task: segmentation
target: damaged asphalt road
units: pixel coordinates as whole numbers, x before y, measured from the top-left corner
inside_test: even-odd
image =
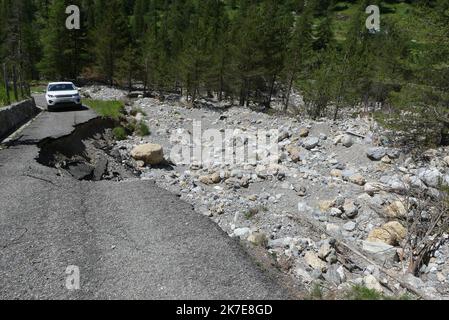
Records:
[[[57,168],[43,165],[36,161],[40,153],[39,143],[46,139],[58,139],[69,136],[77,127],[98,117],[90,110],[52,113],[44,112],[26,128],[8,148],[0,151],[0,299],[280,299],[289,297],[287,291],[273,278],[259,268],[237,242],[231,239],[206,217],[194,212],[191,206],[182,201],[175,195],[158,188],[151,182],[132,178],[119,181],[80,181],[60,172]],[[80,290],[71,291],[66,288],[67,266],[78,266],[80,271]]]

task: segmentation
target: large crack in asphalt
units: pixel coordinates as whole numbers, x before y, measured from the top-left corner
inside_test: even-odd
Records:
[[[138,172],[132,167],[123,164],[119,153],[113,152],[114,138],[112,132],[115,122],[111,119],[98,117],[75,127],[74,131],[68,135],[57,138],[48,138],[38,143],[40,151],[36,161],[41,164],[50,167],[58,169],[60,175],[67,174],[78,180],[85,181],[99,181],[103,180],[116,181],[120,181],[129,178],[134,178],[138,176]]]
[[[56,138],[47,138],[37,143],[39,152],[35,160],[40,164],[48,167],[57,169],[58,175],[71,177],[76,180],[83,181],[107,181],[116,182],[140,177],[140,172],[123,160],[114,147],[115,143],[112,130],[116,125],[114,120],[98,117],[84,123],[77,125],[72,132],[64,136]],[[274,268],[272,260],[263,252],[249,246],[245,243],[240,242],[240,248],[247,254],[249,258],[258,268],[281,284],[289,291],[292,296],[299,296],[299,289],[295,284],[291,283],[291,279]],[[153,253],[149,249],[141,247],[131,238],[115,232],[106,232],[110,236],[119,238],[128,244],[130,249],[140,252]],[[99,230],[90,222],[87,214],[85,201],[83,199],[80,206],[84,222],[89,229],[97,234],[105,233],[104,230]],[[80,195],[87,192],[83,189],[86,185],[80,184]]]

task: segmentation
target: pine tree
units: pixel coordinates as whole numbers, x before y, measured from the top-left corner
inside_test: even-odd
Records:
[[[290,41],[287,50],[287,54],[285,68],[287,87],[287,89],[284,107],[284,111],[287,111],[290,101],[290,97],[294,82],[295,82],[302,67],[305,67],[306,60],[310,58],[313,40],[312,31],[313,11],[308,7],[301,15],[296,17],[296,19]]]
[[[116,74],[118,61],[122,56],[127,43],[129,43],[130,39],[128,21],[120,1],[118,0],[112,0],[104,8],[103,14],[96,27],[92,32],[91,36],[94,41],[93,53],[95,56],[95,62],[100,72],[111,86],[114,84],[114,77]]]

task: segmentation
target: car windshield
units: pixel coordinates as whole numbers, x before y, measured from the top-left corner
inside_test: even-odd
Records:
[[[48,91],[66,91],[75,90],[75,88],[73,84],[57,84],[53,85],[50,85],[48,89]]]

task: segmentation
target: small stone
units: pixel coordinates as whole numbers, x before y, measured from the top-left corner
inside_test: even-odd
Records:
[[[362,175],[358,174],[356,174],[349,177],[349,181],[360,186],[364,186],[366,184],[366,180],[365,179]]]
[[[215,173],[210,176],[210,180],[211,178],[212,183],[217,184],[221,182],[221,178],[219,173],[217,172]]]
[[[388,218],[402,218],[406,217],[407,211],[402,201],[396,201],[386,207],[385,212]]]
[[[352,147],[354,143],[354,142],[351,136],[349,135],[345,135],[342,139],[341,141],[343,145],[344,146],[348,148]]]
[[[208,185],[212,184],[212,180],[210,176],[206,175],[207,176],[203,176],[199,177],[199,181],[204,184]]]
[[[268,244],[268,240],[265,234],[264,234],[260,232],[254,232],[250,234],[250,235],[247,239],[247,241],[257,246],[259,246],[266,247]]]
[[[322,259],[323,260],[325,260],[329,255],[332,251],[333,249],[330,244],[330,243],[326,241],[320,248],[318,252],[318,257]]]
[[[351,232],[355,230],[357,225],[356,224],[356,223],[351,221],[347,223],[343,226],[343,229],[347,230],[345,231]]]
[[[336,235],[340,233],[340,227],[338,225],[330,223],[326,224],[326,230],[329,234],[334,235]]]
[[[295,192],[296,191],[298,196],[303,197],[305,197],[307,194],[307,189],[303,186],[296,186],[295,188]]]
[[[346,199],[343,206],[344,212],[347,217],[351,219],[356,217],[358,215],[358,211],[359,211],[358,207],[354,201],[350,199]]]
[[[291,145],[286,148],[286,149],[289,154],[292,161],[295,162],[295,163],[300,161],[301,159],[300,153],[300,149],[298,147]]]
[[[341,217],[343,213],[339,208],[331,208],[330,213],[331,216],[336,217]]]
[[[303,202],[299,202],[298,205],[298,212],[302,214],[306,214],[313,215],[315,210],[311,207],[307,205],[307,204]]]
[[[334,202],[330,200],[326,200],[324,201],[320,201],[319,206],[320,211],[324,213],[329,211],[333,206]]]
[[[318,270],[322,272],[326,271],[327,267],[327,264],[318,257],[318,255],[311,251],[307,251],[309,252],[306,252],[304,258],[306,263],[311,267],[316,270]]]
[[[446,156],[443,160],[446,164],[447,165],[449,166],[449,156]]]
[[[333,169],[332,171],[331,169],[330,175],[335,178],[340,178],[340,180],[343,176],[343,175],[342,171],[337,169]]]
[[[366,252],[374,256],[375,258],[383,263],[386,262],[392,262],[396,256],[396,249],[392,246],[385,243],[379,242],[362,241],[362,249]]]
[[[370,148],[367,152],[367,154],[368,158],[374,161],[380,161],[387,153],[386,149],[384,148]]]
[[[313,282],[313,278],[312,277],[307,271],[302,268],[299,267],[294,270],[295,274],[301,278],[301,280],[305,282],[305,283],[309,283]]]
[[[384,225],[383,226],[384,229],[387,230],[395,236],[398,242],[399,242],[406,238],[407,234],[407,229],[400,223],[396,221],[393,221],[389,222]]]
[[[383,289],[379,281],[372,275],[368,275],[364,277],[363,281],[365,285],[368,289],[374,290],[380,293],[383,293]]]
[[[446,282],[447,279],[446,278],[443,273],[439,272],[438,272],[436,276],[437,276],[437,280],[440,282]]]
[[[337,265],[333,265],[328,268],[328,270],[325,275],[324,273],[324,278],[329,282],[337,286],[346,281],[346,277],[342,266],[338,267]]]
[[[258,197],[257,195],[251,195],[247,198],[249,199],[247,200],[254,201],[252,202],[257,201]]]
[[[392,221],[382,226],[383,227],[373,229],[370,233],[368,237],[367,241],[372,242],[380,242],[388,244],[393,246],[396,245],[406,237],[407,231],[400,223],[396,221]]]
[[[391,157],[385,156],[381,159],[382,164],[383,163],[390,164],[392,163],[392,160],[389,158]]]
[[[368,194],[372,196],[375,194],[380,192],[381,191],[385,191],[389,188],[385,185],[380,183],[367,183],[364,187],[364,191]]]
[[[141,168],[145,167],[145,162],[140,160],[135,162],[137,163],[136,164],[137,168]]]
[[[310,130],[306,128],[301,128],[299,131],[299,136],[303,138],[305,137],[309,137],[308,136],[310,132]]]
[[[431,169],[420,169],[418,172],[418,177],[429,187],[437,188],[439,185],[442,181],[442,176],[438,169],[434,168],[429,168]]]
[[[239,228],[235,229],[233,233],[234,235],[235,236],[241,238],[245,237],[246,235],[250,233],[250,228],[244,227],[246,228]]]
[[[307,138],[304,142],[304,148],[308,149],[306,150],[311,150],[317,147],[318,146],[320,141],[319,138],[313,137],[309,138]]]

